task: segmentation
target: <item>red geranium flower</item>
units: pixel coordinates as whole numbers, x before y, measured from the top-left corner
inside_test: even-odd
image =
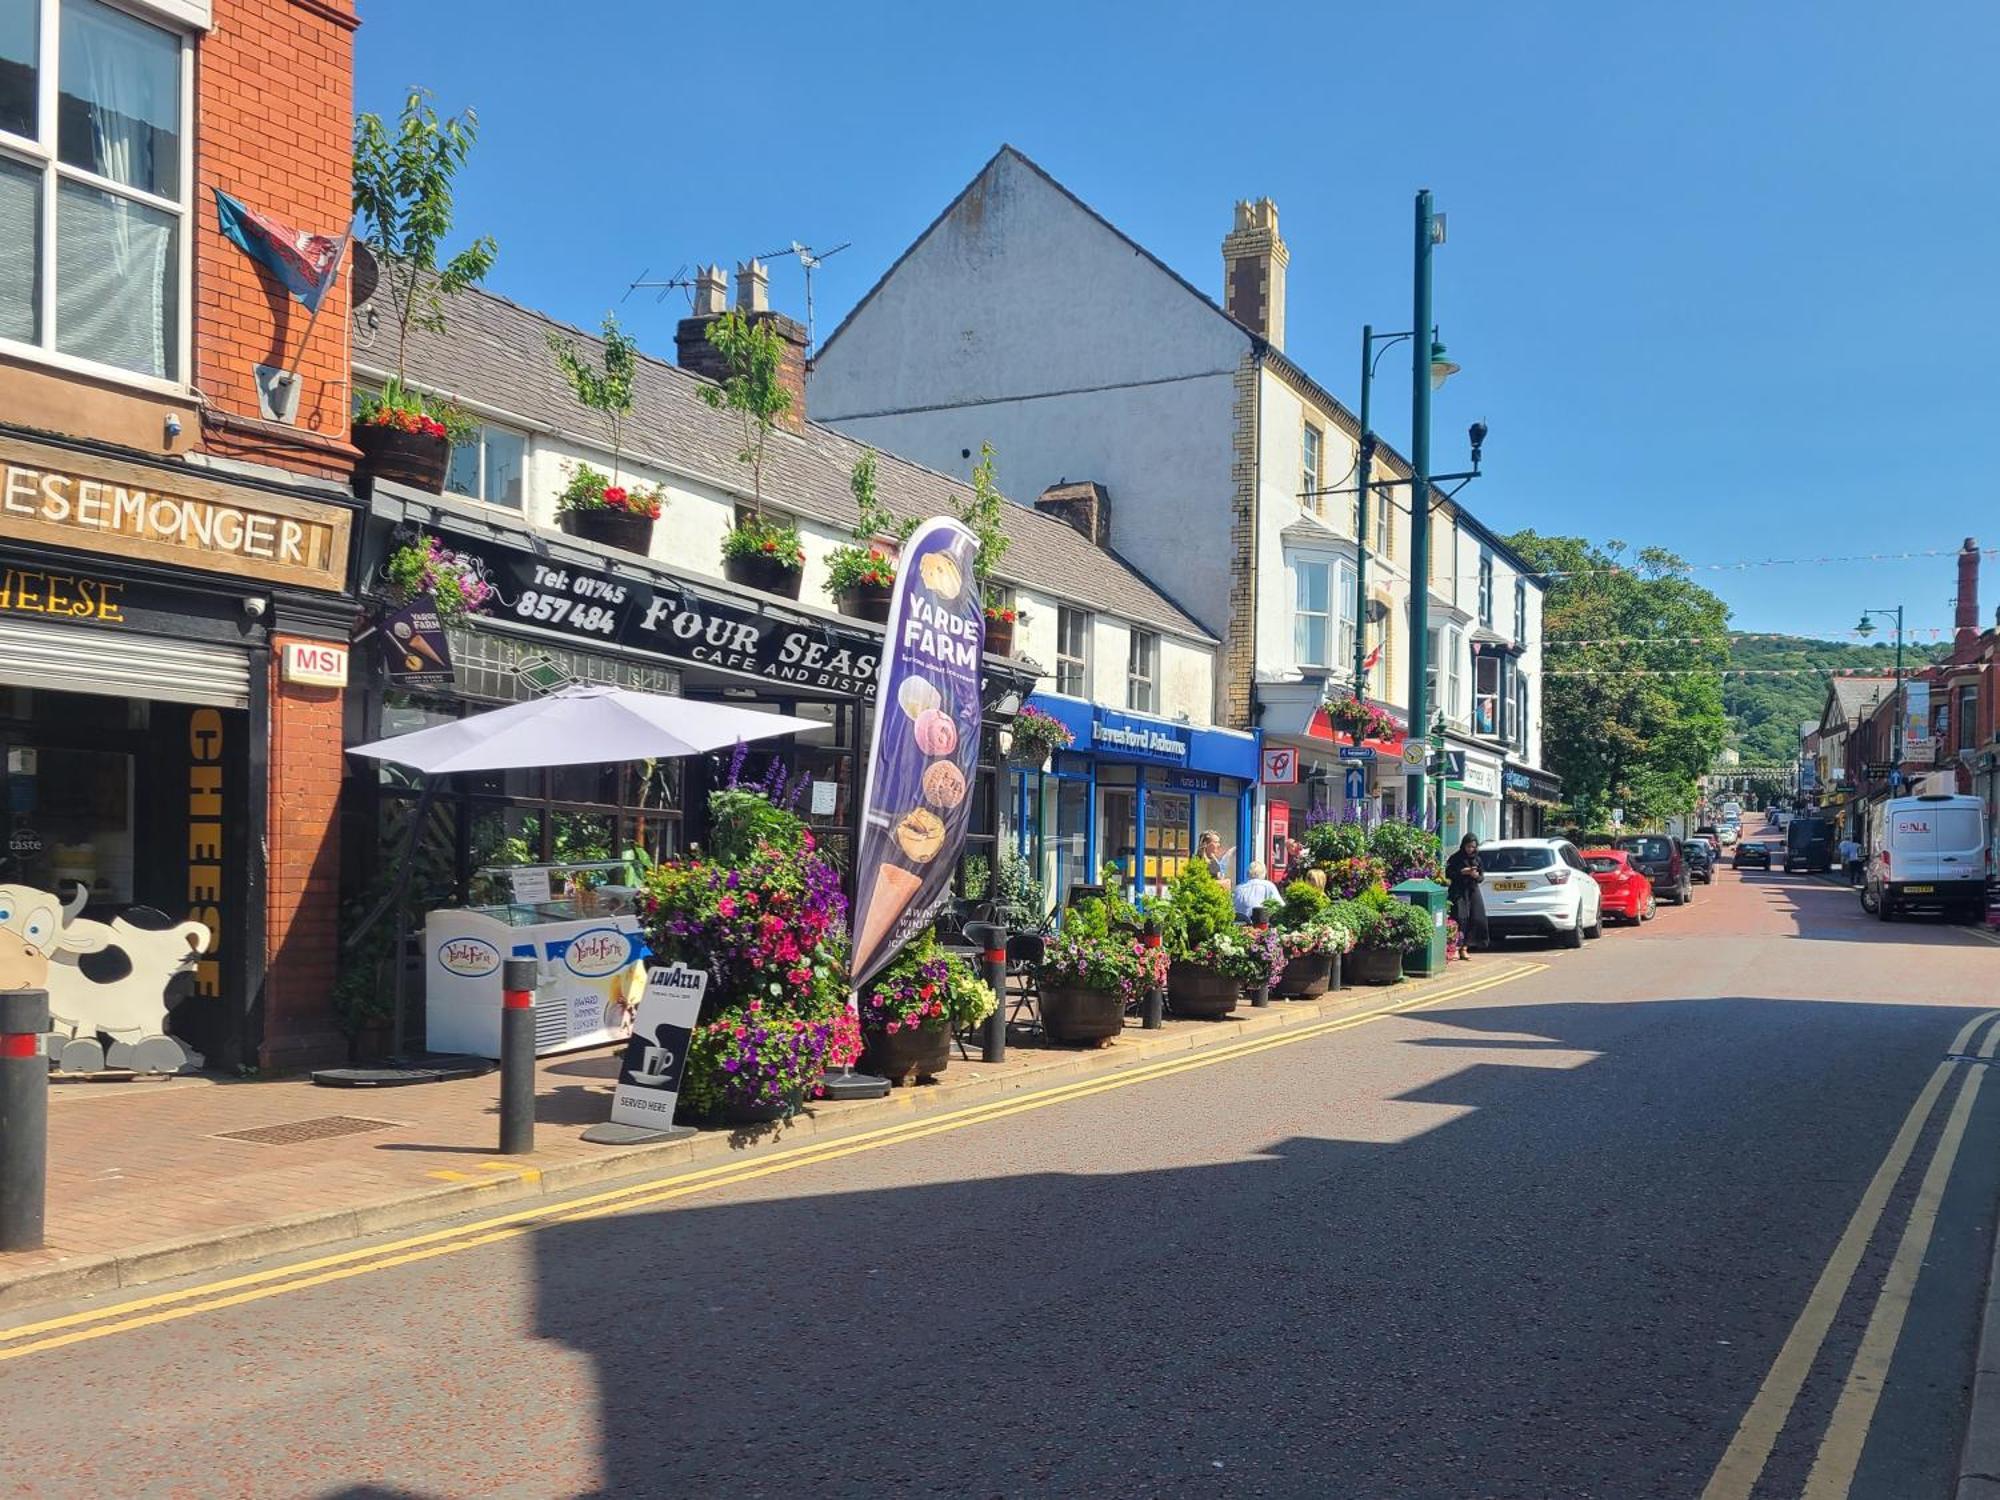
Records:
[[[776,541],[767,539],[762,544],[762,550],[766,553],[774,553],[776,549]]]

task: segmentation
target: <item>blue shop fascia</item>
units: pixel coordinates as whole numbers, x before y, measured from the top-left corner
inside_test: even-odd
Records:
[[[1259,767],[1260,733],[1203,727],[1038,690],[1027,703],[1061,721],[1075,737],[1073,746],[1054,755],[1046,768],[1013,766],[1010,817],[1017,853],[1028,862],[1051,903],[1059,905],[1072,885],[1096,883],[1108,864],[1117,864],[1116,883],[1135,896],[1158,894],[1193,854],[1201,832],[1216,831],[1226,851],[1225,880],[1236,882],[1253,856],[1253,802]]]

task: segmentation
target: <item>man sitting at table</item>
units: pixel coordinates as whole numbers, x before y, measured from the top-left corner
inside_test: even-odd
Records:
[[[1253,861],[1248,868],[1248,878],[1234,888],[1233,897],[1235,911],[1239,920],[1249,921],[1258,907],[1277,904],[1281,898],[1279,888],[1267,878],[1267,867],[1260,861]]]

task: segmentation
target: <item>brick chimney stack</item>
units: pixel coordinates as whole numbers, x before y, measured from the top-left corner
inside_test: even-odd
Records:
[[[1954,662],[1970,661],[1977,655],[1979,635],[1978,580],[1980,560],[1980,551],[1974,538],[1966,538],[1958,556],[1958,577],[1953,655]]]
[[[1235,205],[1233,230],[1223,241],[1225,312],[1281,350],[1284,344],[1288,249],[1279,233],[1277,208],[1269,197],[1254,201],[1242,200]]]
[[[1095,481],[1071,482],[1064,480],[1046,489],[1034,502],[1035,509],[1065,521],[1098,548],[1108,548],[1110,540],[1110,509],[1107,490]]]
[[[769,325],[783,345],[777,378],[790,394],[791,403],[777,425],[795,433],[802,432],[806,421],[806,329],[794,319],[769,309],[768,271],[762,262],[753,259],[736,266],[736,311],[753,325]],[[727,379],[727,365],[708,337],[710,325],[723,314],[727,283],[720,265],[712,265],[697,272],[693,315],[680,321],[676,330],[676,354],[679,367],[717,382]]]

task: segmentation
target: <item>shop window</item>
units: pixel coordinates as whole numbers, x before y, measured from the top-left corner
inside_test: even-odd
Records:
[[[1331,587],[1331,566],[1323,562],[1300,560],[1295,562],[1295,659],[1301,668],[1324,668],[1330,666],[1329,613]]]
[[[498,426],[486,425],[477,428],[466,443],[454,445],[444,487],[452,493],[517,510],[523,507],[527,442],[525,435]]]
[[[1059,607],[1056,676],[1056,690],[1061,693],[1084,698],[1091,697],[1089,683],[1089,653],[1093,616],[1087,611]]]
[[[187,39],[97,0],[64,0],[38,6],[16,0],[0,13],[0,339],[161,380],[183,379],[181,295],[188,241],[187,121],[191,51]],[[55,89],[43,88],[53,70]]]
[[[1316,514],[1324,514],[1324,496],[1319,493],[1322,486],[1322,459],[1323,433],[1319,427],[1308,421],[1302,425],[1302,462],[1300,502]]]
[[[457,681],[454,693],[494,704],[526,701],[538,695],[518,676],[518,666],[529,658],[548,658],[577,682],[597,683],[678,696],[682,680],[678,671],[538,642],[530,643],[491,631],[453,628],[448,633]]]
[[[1136,629],[1131,630],[1128,657],[1128,680],[1127,707],[1144,712],[1156,712],[1159,704],[1157,681],[1160,638],[1157,634]]]

